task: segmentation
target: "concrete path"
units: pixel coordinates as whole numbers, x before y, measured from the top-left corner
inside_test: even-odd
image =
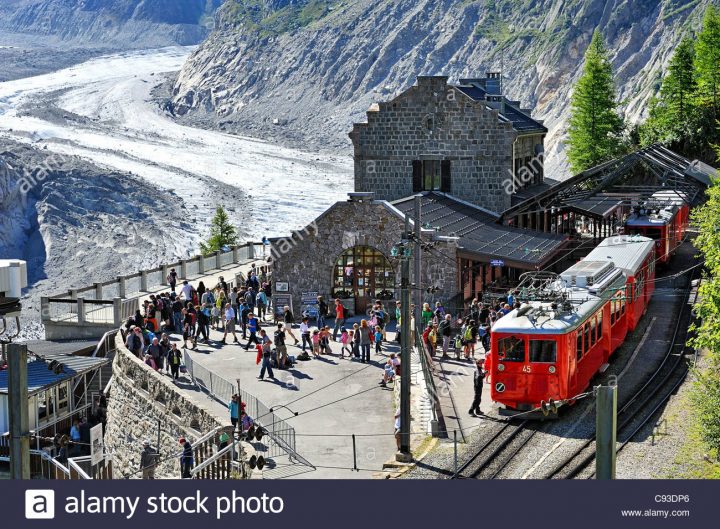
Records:
[[[474,373],[476,369],[474,361],[456,360],[451,350],[451,358],[443,360],[436,356],[437,389],[448,435],[448,439],[453,440],[453,431],[457,430],[458,441],[464,442],[471,431],[482,424],[484,419],[472,416],[468,413],[474,398]],[[484,413],[489,414],[494,407],[490,397],[490,386],[486,381],[483,388],[483,395],[480,408]],[[478,346],[476,358],[485,358],[482,346]]]
[[[340,344],[331,343],[333,354],[298,363],[292,370],[275,371],[276,380],[258,380],[260,367],[256,365],[256,352],[253,346],[248,351],[236,344],[214,344],[222,338],[222,333],[213,329],[211,333],[211,345],[198,344],[197,350],[188,351],[193,361],[231,381],[239,379],[241,388],[258,398],[269,407],[288,406],[276,410],[277,415],[296,429],[296,451],[315,466],[316,471],[281,458],[276,468],[265,468],[265,478],[301,477],[310,478],[370,478],[374,472],[380,471],[384,462],[395,454],[393,392],[378,386],[386,356],[372,353],[370,365],[339,357]],[[357,465],[361,472],[353,472],[353,434],[355,434]],[[289,355],[298,356],[301,348],[291,345],[287,348]]]

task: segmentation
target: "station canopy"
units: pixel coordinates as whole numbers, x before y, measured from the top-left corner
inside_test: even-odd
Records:
[[[542,213],[552,210],[575,213],[598,220],[609,219],[620,206],[650,205],[660,207],[666,205],[658,203],[658,192],[668,190],[678,191],[690,205],[698,202],[711,182],[714,169],[699,161],[691,161],[660,145],[653,145],[585,171],[540,192],[513,206],[501,215],[501,221],[506,222],[521,215]]]
[[[565,236],[539,232],[499,225],[497,215],[447,194],[436,192],[422,193],[421,220],[422,228],[435,230],[439,236],[458,237],[459,251],[466,257],[489,263],[500,260],[507,266],[531,270],[544,265],[552,259],[560,249],[566,245],[567,240]],[[410,196],[392,203],[403,215],[414,216],[414,197]]]

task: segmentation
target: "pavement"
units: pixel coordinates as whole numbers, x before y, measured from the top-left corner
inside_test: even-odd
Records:
[[[295,429],[297,453],[315,466],[316,470],[285,459],[275,461],[277,466],[265,468],[264,477],[273,479],[290,477],[311,478],[371,478],[373,473],[381,471],[386,460],[393,458],[395,453],[393,389],[379,386],[387,353],[380,355],[372,353],[370,365],[339,357],[340,344],[331,343],[332,355],[325,355],[304,362],[300,361],[290,370],[274,370],[275,379],[258,380],[260,366],[256,365],[256,351],[253,345],[247,352],[243,344],[216,344],[222,337],[222,332],[212,329],[210,345],[198,344],[197,349],[187,351],[193,361],[231,381],[240,380],[240,388],[261,400],[268,408],[276,408],[276,414]],[[300,347],[289,344],[288,355],[298,356],[301,351]],[[354,471],[353,434],[355,439],[358,472]],[[212,402],[216,411],[222,405]],[[271,322],[266,328],[273,330]]]
[[[457,431],[457,437],[460,442],[466,441],[469,433],[474,429],[483,425],[484,420],[480,417],[472,416],[468,413],[474,398],[474,390],[473,381],[476,368],[474,362],[462,359],[457,361],[451,347],[449,358],[444,360],[436,356],[435,363],[436,382],[442,411],[449,440],[453,439],[454,431]],[[483,389],[480,409],[486,414],[493,414],[496,407],[492,402],[490,396],[490,385],[486,380]],[[485,356],[482,346],[478,344],[476,357],[484,360]]]

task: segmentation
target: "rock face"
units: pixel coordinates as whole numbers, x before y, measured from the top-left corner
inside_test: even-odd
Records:
[[[134,48],[177,44],[186,45],[197,44],[205,38],[212,26],[212,14],[223,0],[9,0],[0,10],[0,29],[17,33],[30,33],[55,36],[63,40]]]
[[[478,77],[488,70],[503,70],[505,95],[535,109],[534,116],[545,119],[550,131],[546,144],[548,156],[547,175],[553,178],[566,177],[563,143],[571,90],[581,71],[584,52],[596,27],[603,32],[611,53],[624,112],[632,121],[641,118],[648,99],[656,89],[662,68],[685,31],[698,26],[705,7],[714,0],[529,0],[521,3],[508,0],[293,0],[227,0],[216,14],[216,29],[186,63],[174,86],[173,105],[181,120],[278,139],[307,148],[351,150],[347,135],[355,121],[365,121],[365,111],[375,102],[388,100],[413,84],[417,75],[448,75],[452,83],[461,78]]]
[[[43,331],[36,326],[40,296],[53,295],[65,289],[95,281],[106,281],[132,270],[150,268],[184,253],[177,245],[187,227],[175,220],[178,211],[185,211],[185,206],[176,195],[160,190],[128,174],[104,170],[74,157],[53,154],[10,141],[0,139],[0,256],[28,260],[28,277],[33,286],[23,300],[23,330],[25,338],[41,338]]]

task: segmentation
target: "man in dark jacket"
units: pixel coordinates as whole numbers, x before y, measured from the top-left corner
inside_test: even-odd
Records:
[[[327,303],[321,295],[317,297],[318,304],[318,308],[317,325],[319,329],[323,329],[325,326],[325,321],[327,317],[329,312],[329,308]]]
[[[452,331],[451,325],[452,321],[452,316],[448,313],[440,322],[438,328],[438,333],[442,340],[442,352],[443,350],[442,358],[445,359],[449,358],[448,352],[449,348],[451,335]]]
[[[150,441],[145,440],[143,444],[143,451],[141,452],[140,469],[142,472],[142,479],[155,479],[155,469],[157,465],[158,454],[156,450],[151,446]]]
[[[191,470],[193,466],[193,457],[192,446],[190,442],[183,437],[179,438],[179,444],[183,447],[183,451],[180,457],[181,474],[181,478],[185,479],[187,478],[191,478]]]
[[[469,412],[470,416],[482,415],[483,413],[480,409],[484,379],[487,373],[483,368],[483,361],[479,359],[476,363],[477,368],[474,374],[474,399]]]

